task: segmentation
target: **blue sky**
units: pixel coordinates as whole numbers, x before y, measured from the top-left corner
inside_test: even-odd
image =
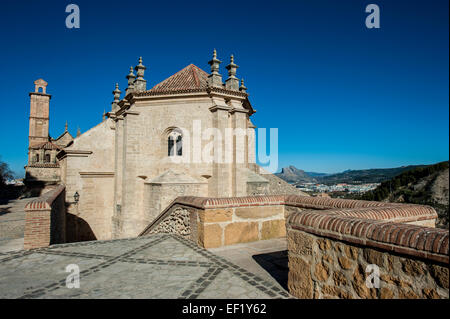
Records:
[[[279,131],[279,166],[294,165],[307,171],[336,172],[348,169],[391,167],[413,164],[428,164],[449,159],[449,90],[448,1],[379,1],[335,0],[323,1],[182,1],[178,2],[148,1],[7,1],[3,1],[0,16],[0,33],[2,40],[0,90],[3,121],[0,127],[0,155],[20,176],[27,161],[29,101],[28,92],[33,91],[33,81],[42,77],[49,83],[48,91],[52,96],[50,108],[50,134],[55,137],[63,132],[65,121],[69,119],[69,131],[75,135],[78,125],[83,132],[100,122],[104,109],[109,110],[115,81],[124,90],[128,70],[141,55],[147,68],[145,77],[149,88],[192,62],[209,72],[208,62],[213,48],[217,49],[219,58],[227,63],[232,52],[239,67],[237,77],[244,77],[253,106],[258,111],[252,119],[257,127],[276,127]],[[381,13],[381,29],[365,28],[365,6],[370,3],[378,3]],[[75,2],[81,10],[81,29],[65,28],[65,6]],[[226,71],[223,62],[221,72],[225,79]]]

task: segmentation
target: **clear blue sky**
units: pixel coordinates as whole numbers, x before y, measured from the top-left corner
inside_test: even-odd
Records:
[[[380,1],[334,1],[161,1],[16,1],[2,1],[0,16],[0,33],[2,41],[0,65],[1,72],[0,83],[2,124],[0,128],[0,156],[20,175],[27,160],[29,101],[28,92],[33,91],[33,81],[41,77],[49,83],[48,92],[53,95],[50,107],[50,133],[54,138],[63,132],[65,121],[69,119],[69,131],[74,135],[78,125],[83,132],[100,122],[104,109],[109,110],[115,81],[124,90],[128,70],[142,55],[147,69],[145,77],[149,88],[192,62],[209,72],[208,60],[214,47],[222,61],[227,62],[232,52],[239,67],[237,77],[244,77],[252,103],[257,111],[252,120],[258,127],[279,128],[279,166],[293,165],[308,171],[335,172],[344,170],[432,163],[449,159],[449,83],[448,1],[433,0],[429,1]],[[377,3],[381,10],[381,29],[366,29],[364,22],[366,17],[365,8],[368,3]],[[71,3],[79,4],[81,14],[81,29],[65,28],[65,6]],[[227,74],[222,63],[221,74]]]

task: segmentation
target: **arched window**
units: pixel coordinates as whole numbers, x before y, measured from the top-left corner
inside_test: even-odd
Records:
[[[182,156],[182,134],[178,130],[174,130],[169,134],[168,139],[168,156]]]
[[[182,137],[183,136],[179,135],[176,140],[176,148],[177,154],[178,156],[182,156]]]
[[[43,160],[47,163],[51,162],[50,161],[50,154],[45,154],[45,160]]]
[[[168,141],[168,156],[174,156],[174,140],[172,136],[170,135],[169,134]]]
[[[39,154],[36,154],[35,161],[38,162],[39,162]]]

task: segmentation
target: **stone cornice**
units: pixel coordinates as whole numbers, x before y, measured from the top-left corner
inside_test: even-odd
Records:
[[[231,114],[236,113],[250,113],[250,110],[239,108],[232,108],[230,111]]]
[[[238,91],[230,90],[224,88],[214,87],[208,87],[206,88],[180,89],[178,90],[150,90],[143,92],[137,92],[139,93],[134,92],[127,95],[127,99],[131,95],[132,97],[137,98],[151,96],[157,96],[164,95],[162,96],[171,95],[179,95],[195,93],[208,93],[206,94],[214,93],[218,93],[222,95],[234,96],[244,98],[249,94]]]
[[[50,119],[49,117],[45,117],[31,116],[30,114],[29,119],[37,119],[44,120],[48,120]]]
[[[32,163],[30,164],[29,164],[25,167],[32,168],[58,168],[60,167],[58,163]]]
[[[106,177],[106,178],[110,177],[114,177],[115,173],[113,172],[79,172],[79,175],[83,178],[97,178]]]
[[[30,91],[29,96],[34,95],[44,96],[49,97],[50,100],[52,96],[52,95],[44,93],[38,92],[31,92]]]
[[[129,115],[139,115],[140,113],[141,112],[131,111],[125,111],[121,114],[124,116]]]
[[[232,109],[232,107],[219,105],[214,105],[208,109],[212,112],[218,111],[216,110],[221,110],[230,112]]]
[[[57,158],[60,160],[65,158],[68,157],[87,157],[94,152],[90,151],[78,150],[67,149],[63,149],[57,154]]]

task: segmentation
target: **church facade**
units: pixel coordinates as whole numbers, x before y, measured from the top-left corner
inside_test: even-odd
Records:
[[[105,239],[135,237],[178,196],[227,197],[281,193],[301,193],[273,175],[263,171],[255,162],[255,127],[250,120],[255,111],[250,102],[244,82],[236,77],[237,66],[232,55],[227,67],[228,77],[224,82],[219,71],[220,62],[214,52],[209,73],[191,64],[150,89],[144,76],[146,68],[141,57],[138,65],[127,74],[128,85],[123,95],[117,84],[113,92],[114,98],[110,110],[98,125],[74,138],[65,130],[63,134],[54,140],[48,136],[50,95],[46,93],[47,82],[40,80],[35,82],[35,92],[30,93],[30,120],[29,159],[26,167],[27,179],[63,183],[66,187],[67,231],[68,240]]]

